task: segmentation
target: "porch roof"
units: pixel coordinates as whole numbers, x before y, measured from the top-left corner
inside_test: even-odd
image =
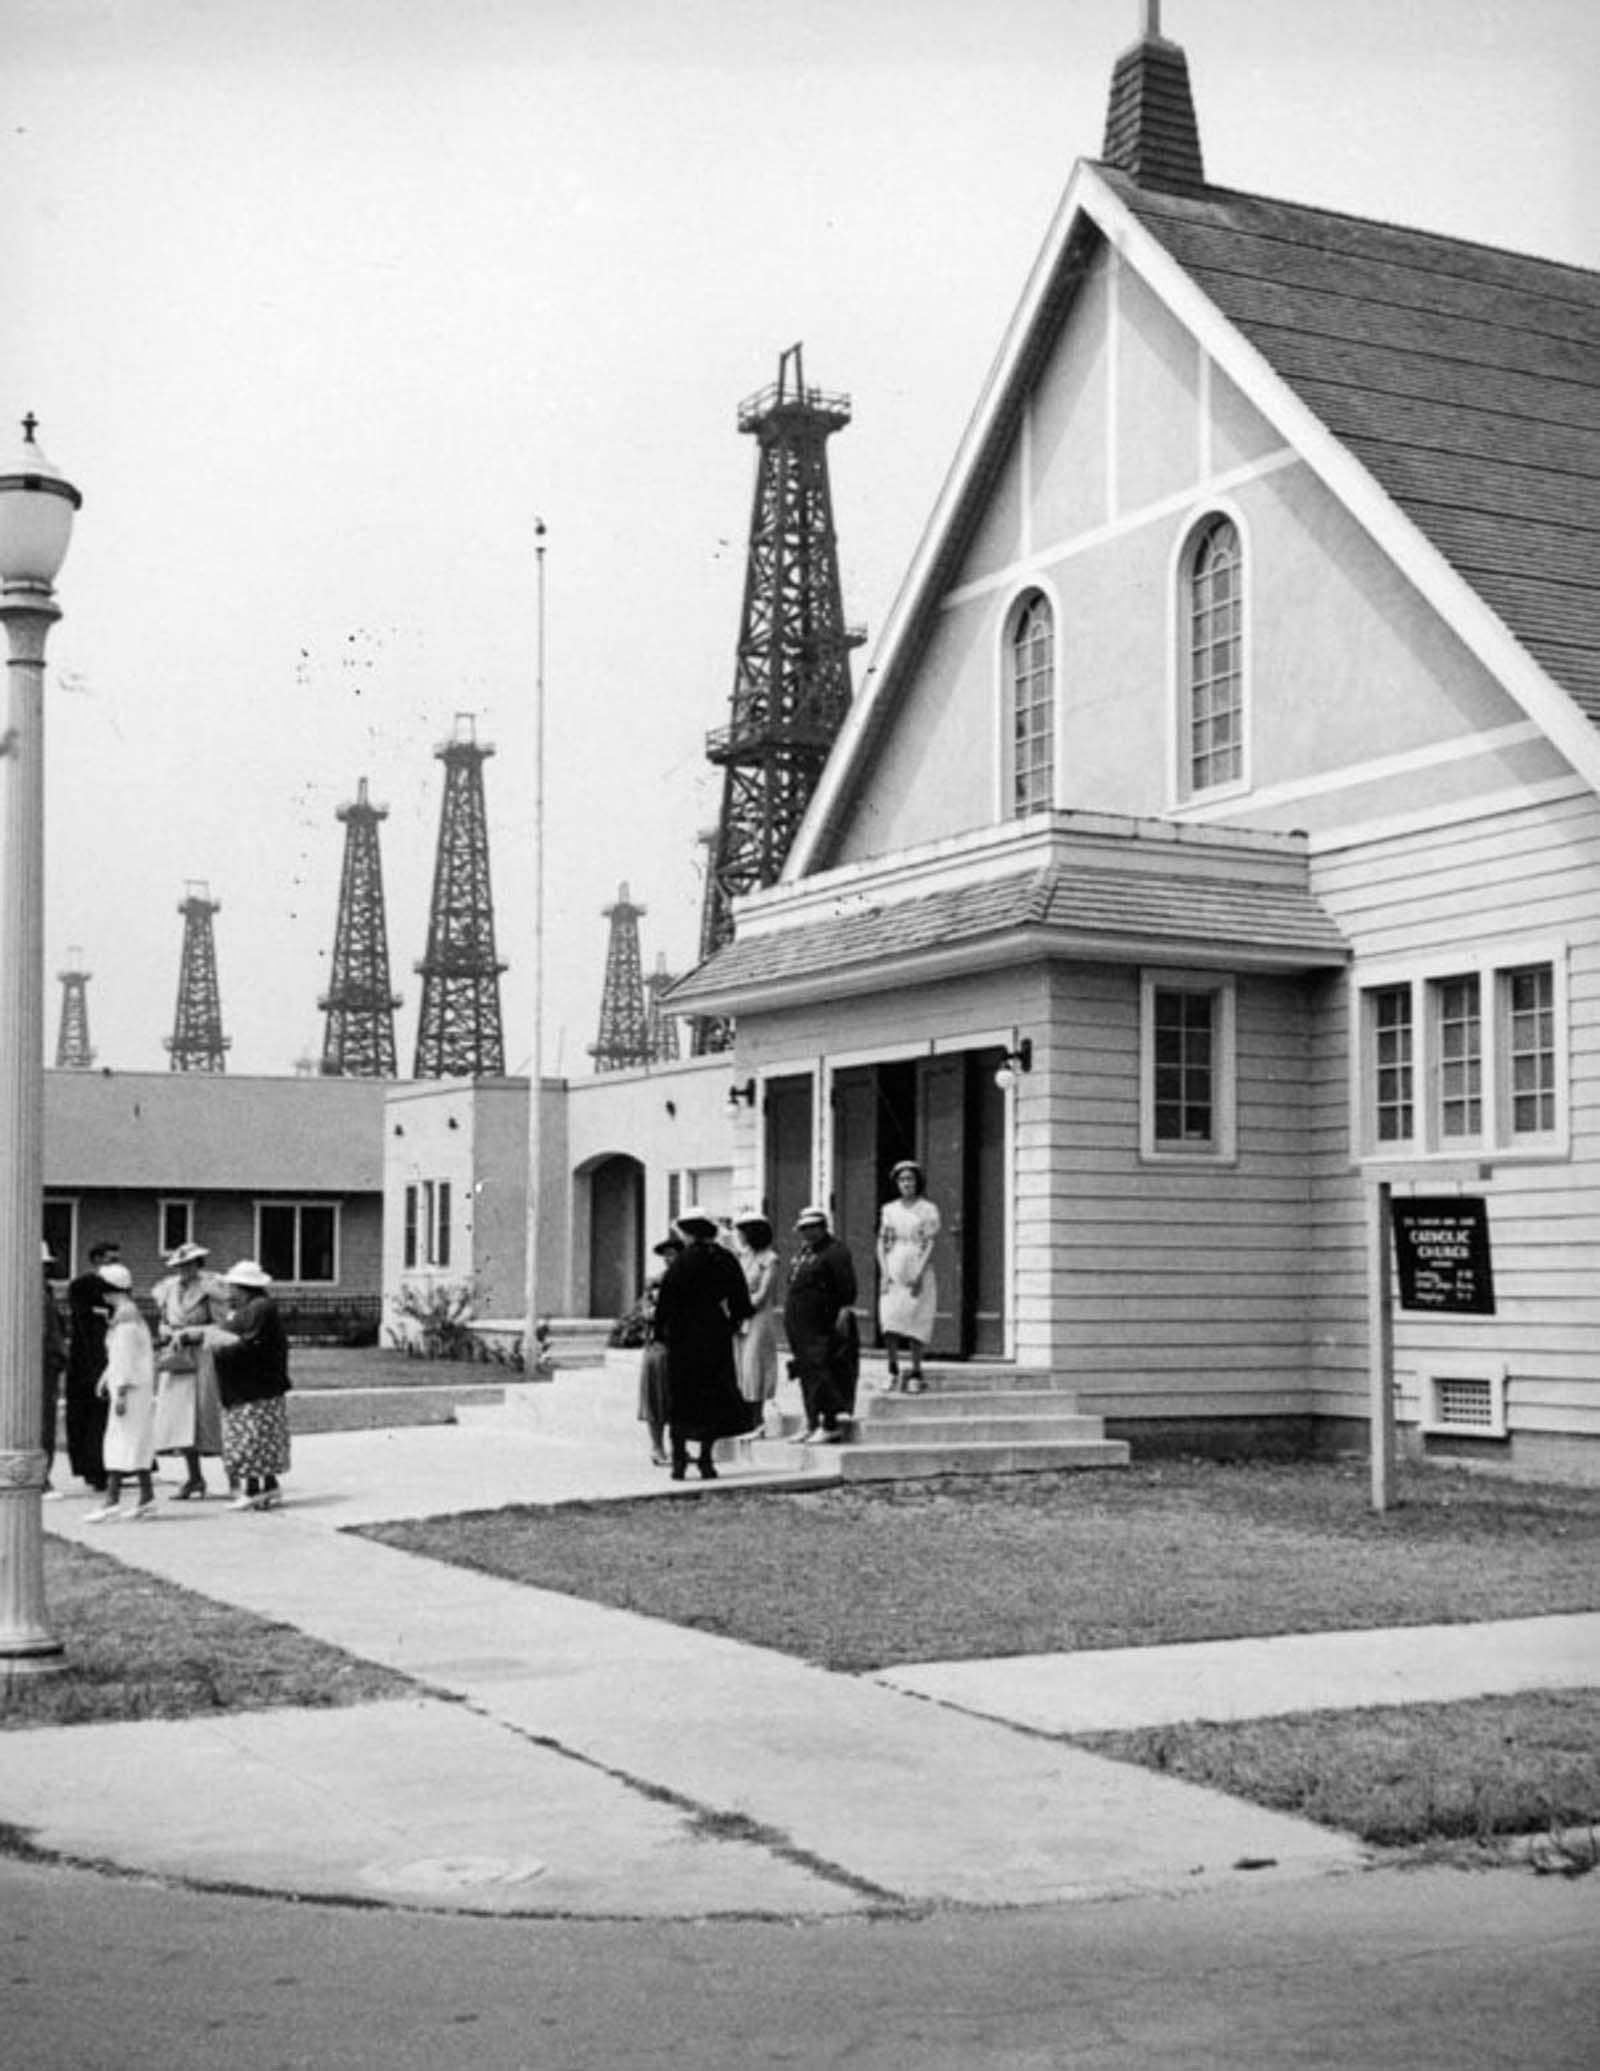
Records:
[[[945,886],[898,900],[858,894],[829,915],[755,929],[724,947],[671,990],[672,1010],[682,1013],[732,1013],[784,999],[891,988],[969,971],[1048,959],[1105,962],[1167,962],[1210,967],[1288,971],[1341,967],[1350,953],[1338,930],[1302,880],[1245,878],[1180,869],[1154,869],[1143,859],[1122,865],[1055,860],[1033,869]]]

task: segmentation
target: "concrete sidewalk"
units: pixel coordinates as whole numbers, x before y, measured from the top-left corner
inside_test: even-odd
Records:
[[[354,1522],[541,1502],[677,1493],[643,1457],[635,1434],[561,1436],[512,1419],[497,1423],[299,1439],[287,1507],[273,1514],[231,1513],[221,1502],[167,1507],[155,1522],[85,1528],[83,1500],[48,1506],[48,1528],[210,1596],[279,1620],[416,1679],[427,1694],[379,1706],[6,1734],[0,1816],[48,1852],[196,1881],[480,1911],[611,1916],[822,1915],[947,1904],[1012,1905],[1192,1887],[1208,1879],[1317,1874],[1359,1866],[1358,1845],[1310,1825],[1042,1738],[1079,1714],[1050,1699],[1051,1684],[1087,1686],[1127,1656],[928,1666],[861,1678],[832,1674],[768,1651],[422,1560],[343,1532]],[[1361,1635],[1250,1644],[1321,1692],[1318,1645],[1350,1702],[1385,1702],[1363,1692]],[[1478,1663],[1495,1661],[1495,1628],[1461,1628]],[[1163,1656],[1196,1650],[1148,1650],[1136,1669],[1159,1694]],[[1546,1620],[1556,1650],[1599,1621]],[[1547,1672],[1525,1626],[1517,1641],[1535,1681]]]

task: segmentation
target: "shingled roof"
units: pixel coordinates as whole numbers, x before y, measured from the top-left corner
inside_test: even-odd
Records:
[[[857,979],[875,991],[931,957],[977,967],[1002,957],[1009,965],[1039,955],[1119,962],[1132,955],[1175,954],[1242,967],[1289,970],[1338,966],[1349,954],[1341,935],[1300,877],[1257,882],[1221,873],[1061,861],[995,878],[951,885],[914,897],[855,904],[823,919],[740,935],[673,989],[673,1011],[698,1011],[730,994],[746,1005],[763,992],[818,984],[831,993],[854,989]]]
[[[1377,482],[1596,725],[1600,725],[1600,273],[1338,213],[1215,188],[1187,194],[1157,191],[1104,164],[1097,170],[1132,213]]]

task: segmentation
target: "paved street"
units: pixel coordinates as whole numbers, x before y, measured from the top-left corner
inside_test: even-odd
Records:
[[[1600,2057],[1600,1880],[1555,1883],[1512,1872],[1413,1871],[1022,1911],[937,1911],[920,1919],[797,1923],[602,1923],[494,1921],[199,1895],[138,1882],[0,1862],[6,2062],[50,2071],[604,2071],[846,2067],[851,2071],[1240,2071],[1591,2071]]]

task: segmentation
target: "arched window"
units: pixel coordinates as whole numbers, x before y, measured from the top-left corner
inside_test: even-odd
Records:
[[[1241,782],[1244,776],[1244,745],[1242,556],[1238,530],[1229,519],[1217,515],[1205,521],[1192,538],[1185,562],[1183,629],[1184,640],[1185,736],[1181,774],[1185,791],[1191,796]]]
[[[1011,782],[1012,812],[1018,816],[1051,808],[1054,797],[1054,747],[1055,725],[1053,614],[1047,598],[1035,591],[1022,602],[1013,622],[1008,653],[1011,730]]]

